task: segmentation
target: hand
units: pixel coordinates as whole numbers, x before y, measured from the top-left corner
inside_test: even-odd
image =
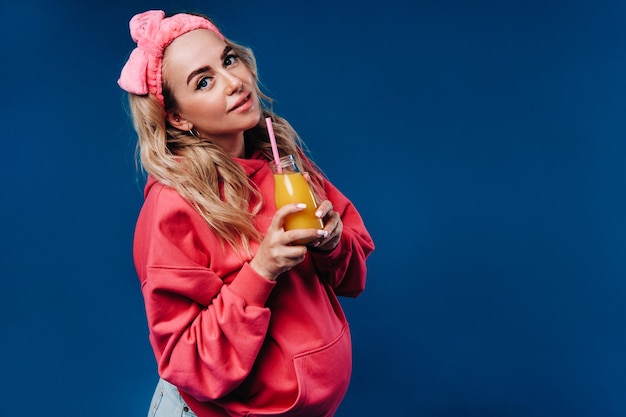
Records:
[[[339,213],[333,210],[333,206],[331,202],[325,199],[319,206],[316,212],[317,217],[323,220],[325,236],[324,236],[310,244],[309,246],[321,251],[332,251],[339,243],[343,228],[343,225]]]
[[[326,200],[321,203],[316,211],[316,216],[323,220],[324,226],[322,238],[309,243],[307,246],[322,251],[331,251],[338,245],[343,229],[343,225],[339,213],[333,210],[333,206],[331,202]],[[307,182],[311,183],[311,178],[309,172],[304,172],[303,175]]]
[[[260,245],[254,257],[250,262],[250,266],[258,273],[271,281],[275,281],[280,274],[294,267],[303,261],[307,252],[307,247],[302,245],[294,245],[293,242],[300,239],[307,240],[311,240],[319,237],[321,231],[314,229],[299,229],[287,231],[283,228],[285,217],[290,214],[295,213],[303,209],[302,205],[296,204],[289,204],[280,208],[275,214],[263,240]]]

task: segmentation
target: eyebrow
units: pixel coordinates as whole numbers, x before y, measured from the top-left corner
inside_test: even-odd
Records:
[[[195,70],[190,73],[187,79],[187,84],[189,84],[194,77],[202,73],[209,71],[212,68],[209,66],[204,66]],[[220,57],[222,61],[225,59],[229,52],[233,49],[230,45],[226,45]]]

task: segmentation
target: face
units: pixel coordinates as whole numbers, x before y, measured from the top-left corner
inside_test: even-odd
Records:
[[[171,124],[182,130],[195,129],[200,137],[214,142],[223,147],[231,148],[243,145],[243,131],[255,126],[260,121],[260,110],[254,77],[246,66],[226,43],[210,30],[197,29],[180,36],[166,48],[163,60],[163,80],[170,90],[177,104],[177,108],[168,114],[168,119]]]

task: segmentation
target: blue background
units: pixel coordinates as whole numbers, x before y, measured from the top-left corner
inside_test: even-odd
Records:
[[[131,242],[135,219],[142,202],[142,182],[134,167],[135,136],[124,108],[125,97],[115,82],[133,45],[127,29],[131,15],[148,9],[197,10],[213,17],[226,35],[255,49],[265,90],[277,100],[275,110],[290,120],[310,147],[314,159],[359,208],[378,246],[371,258],[368,289],[358,300],[344,300],[354,337],[354,378],[338,416],[626,416],[626,281],[625,117],[626,99],[626,2],[601,0],[557,1],[319,1],[308,3],[284,1],[28,1],[1,0],[0,27],[3,132],[0,309],[0,416],[145,416],[157,376],[147,334],[142,298],[132,263]]]

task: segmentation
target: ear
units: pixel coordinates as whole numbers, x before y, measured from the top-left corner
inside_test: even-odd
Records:
[[[193,128],[193,124],[192,124],[181,116],[178,112],[168,112],[166,117],[169,124],[176,128],[184,131],[188,131]]]

